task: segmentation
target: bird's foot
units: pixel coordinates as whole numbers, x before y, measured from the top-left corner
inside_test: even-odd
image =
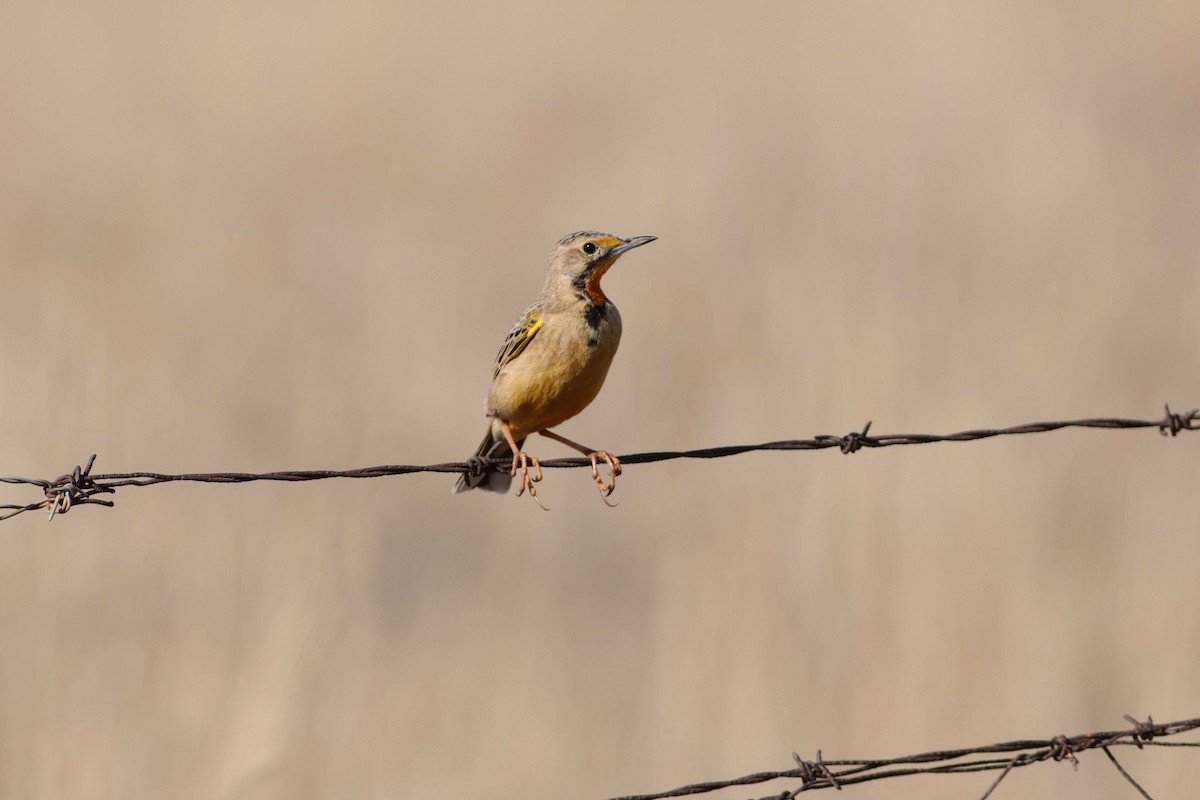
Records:
[[[543,479],[543,473],[539,460],[521,451],[513,455],[510,477],[517,477],[519,470],[520,478],[516,495],[520,496],[527,490],[537,505],[544,510],[549,510],[538,498],[535,484]],[[532,475],[530,472],[531,465],[534,471]]]
[[[609,502],[608,498],[615,489],[617,477],[622,474],[622,468],[619,459],[606,451],[596,451],[588,454],[592,467],[592,475],[597,484],[601,496],[606,505],[613,507],[618,504]],[[604,480],[600,475],[598,464],[602,460],[607,464],[609,472],[608,482]]]

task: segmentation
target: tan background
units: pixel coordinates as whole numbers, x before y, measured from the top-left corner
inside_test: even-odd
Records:
[[[877,432],[926,432],[1094,415],[1158,416],[1163,402],[1200,406],[1200,7],[1193,3],[779,4],[510,3],[447,7],[375,2],[16,2],[0,28],[0,474],[56,475],[97,451],[99,471],[330,468],[463,459],[478,441],[492,357],[509,325],[538,291],[551,243],[580,227],[661,237],[610,272],[605,285],[625,316],[625,340],[600,401],[563,432],[621,453],[843,433],[872,418]],[[301,485],[169,486],[121,491],[114,510],[82,508],[51,525],[31,514],[0,527],[0,795],[7,798],[210,798],[605,797],[789,766],[791,755],[875,756],[1119,726],[1123,712],[1169,719],[1200,715],[1200,507],[1195,498],[1200,439],[1141,432],[1075,432],[864,453],[764,454],[629,468],[609,511],[582,472],[552,472],[541,486],[550,514],[521,497],[451,496],[449,475]],[[1095,753],[1077,771],[1051,764],[1012,775],[996,797],[1129,798],[1133,790]],[[1200,758],[1187,752],[1120,753],[1156,798],[1194,795]],[[853,789],[859,798],[977,797],[990,776],[896,780]],[[568,455],[559,445],[536,441],[535,454]],[[32,497],[9,486],[5,503]]]

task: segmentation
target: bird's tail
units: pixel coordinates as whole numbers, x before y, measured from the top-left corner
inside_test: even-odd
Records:
[[[507,493],[512,479],[507,471],[492,471],[481,475],[474,475],[470,473],[463,473],[458,479],[453,489],[454,494],[471,489],[478,488],[500,493]],[[478,457],[498,458],[510,457],[512,452],[506,441],[495,439],[490,426],[475,454]],[[525,439],[521,439],[516,442],[519,449],[523,444]]]

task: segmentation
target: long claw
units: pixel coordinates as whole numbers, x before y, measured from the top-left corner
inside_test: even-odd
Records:
[[[529,486],[529,491],[530,495],[538,506],[540,508],[544,511],[549,511],[550,509],[542,503],[536,492],[535,488],[531,483]]]
[[[588,454],[592,467],[592,475],[597,484],[603,501],[611,507],[617,504],[611,503],[607,499],[615,490],[617,476],[623,474],[619,459],[605,451],[597,451]],[[609,478],[607,482],[600,477],[598,465],[601,459],[607,464],[609,471]]]
[[[520,496],[527,490],[538,506],[544,510],[549,510],[538,497],[536,488],[534,484],[541,481],[544,477],[540,463],[537,459],[522,451],[514,455],[510,476],[516,477],[518,470],[518,463],[520,468],[520,478],[516,496]],[[534,474],[530,475],[530,464],[534,470]]]

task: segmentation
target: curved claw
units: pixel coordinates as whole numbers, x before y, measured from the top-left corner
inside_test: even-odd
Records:
[[[534,484],[541,481],[544,477],[540,463],[537,459],[522,451],[514,454],[510,471],[510,477],[517,477],[519,466],[520,478],[516,495],[520,496],[527,490],[537,505],[544,510],[549,510],[538,497],[536,488]],[[529,474],[531,464],[534,470],[534,475]]]
[[[606,451],[596,451],[588,455],[592,465],[592,472],[593,478],[596,482],[603,501],[611,507],[617,505],[608,501],[608,497],[614,492],[616,485],[616,478],[623,473],[619,459]],[[601,459],[607,464],[609,471],[609,478],[607,482],[600,477],[598,465]]]

